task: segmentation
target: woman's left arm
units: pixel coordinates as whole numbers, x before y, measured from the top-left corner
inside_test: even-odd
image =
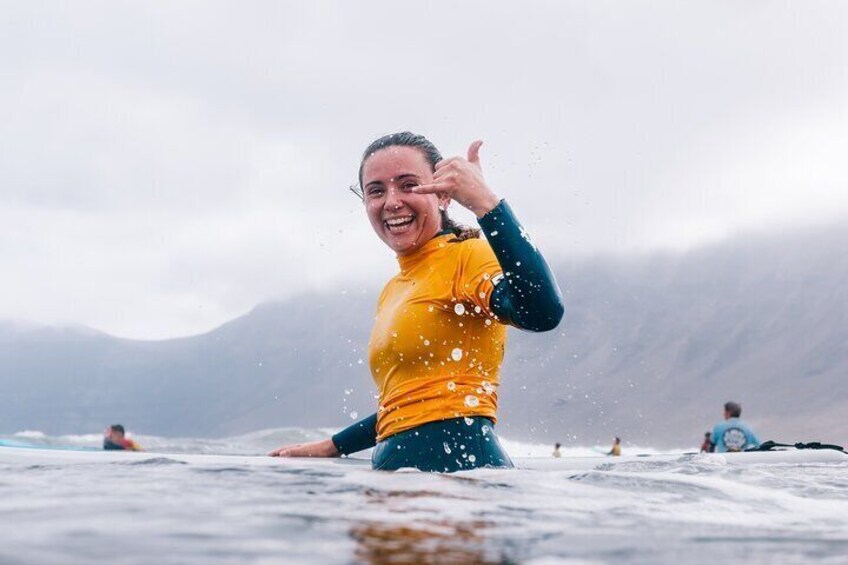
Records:
[[[500,322],[531,331],[547,331],[557,327],[564,314],[562,296],[555,279],[547,263],[515,216],[508,204],[499,198],[489,187],[483,177],[479,154],[482,141],[475,141],[470,145],[466,159],[459,157],[452,157],[436,164],[432,183],[413,188],[413,192],[446,195],[474,213],[490,244],[503,271],[503,279],[494,281],[496,285],[490,299],[489,306]]]
[[[503,200],[492,210],[477,220],[486,235],[503,271],[503,279],[493,281],[496,285],[490,299],[490,308],[500,322],[531,331],[540,332],[552,330],[558,325],[564,314],[562,296],[553,274],[544,258],[518,221],[509,205]]]

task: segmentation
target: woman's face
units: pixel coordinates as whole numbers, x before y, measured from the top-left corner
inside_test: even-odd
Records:
[[[362,173],[363,193],[366,210],[373,229],[382,240],[399,255],[405,255],[413,252],[435,236],[441,229],[440,205],[447,206],[449,197],[432,194],[416,194],[411,191],[412,187],[431,182],[433,178],[432,168],[421,151],[414,147],[394,146],[377,151],[365,161]]]

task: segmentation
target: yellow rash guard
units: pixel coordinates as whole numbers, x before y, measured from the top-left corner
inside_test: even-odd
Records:
[[[496,420],[497,390],[507,328],[498,322],[489,308],[494,279],[503,271],[487,241],[480,239],[450,242],[455,236],[448,234],[435,237],[412,254],[398,257],[401,272],[389,281],[381,293],[369,346],[370,369],[379,392],[377,441],[425,423],[464,416],[484,416]]]

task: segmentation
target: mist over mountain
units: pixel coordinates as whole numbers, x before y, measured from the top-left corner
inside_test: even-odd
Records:
[[[680,255],[667,254],[626,259],[598,258],[553,265],[566,299],[566,316],[559,329],[542,335],[510,330],[500,392],[500,433],[515,439],[581,444],[608,443],[616,433],[627,443],[660,446],[692,446],[721,416],[721,405],[729,398],[743,403],[743,415],[765,439],[848,442],[845,412],[848,396],[848,268],[844,250],[848,229],[839,226],[766,236],[746,236]],[[220,436],[279,426],[342,426],[375,410],[376,403],[367,365],[367,342],[379,287],[310,295],[263,305],[205,335],[161,341],[130,341],[83,328],[56,328],[0,322],[0,434],[35,428],[52,434],[96,432],[117,421],[143,433],[177,436]]]

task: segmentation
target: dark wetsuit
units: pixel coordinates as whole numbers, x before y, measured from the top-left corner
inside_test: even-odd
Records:
[[[377,445],[372,456],[373,467],[382,471],[410,467],[426,471],[450,472],[484,466],[497,467],[512,467],[512,463],[498,441],[492,420],[481,416],[453,418],[428,422],[389,436],[377,444],[377,413],[357,422],[333,436],[332,440],[341,454],[351,454]],[[503,271],[503,280],[499,281],[492,292],[489,306],[499,322],[530,331],[548,331],[557,326],[564,313],[561,294],[547,263],[516,218],[508,204],[502,200],[498,206],[478,220]]]
[[[117,443],[113,442],[108,438],[104,438],[103,445],[103,450],[126,450],[133,451],[138,450],[137,445],[132,440],[126,439],[123,440],[123,443]]]

